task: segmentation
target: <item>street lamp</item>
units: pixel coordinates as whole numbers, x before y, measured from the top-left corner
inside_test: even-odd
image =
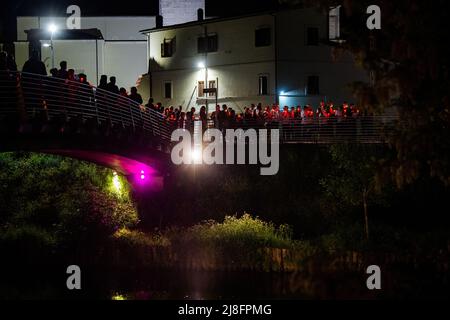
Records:
[[[56,33],[58,29],[56,25],[54,24],[50,24],[48,27],[48,31],[49,31],[51,36],[50,39],[50,45],[52,57],[52,68],[56,67],[55,66],[54,59],[54,52],[53,37],[55,33]]]
[[[204,69],[205,73],[204,91],[205,103],[206,107],[206,111],[208,114],[208,102],[207,98],[208,92],[208,69],[206,65],[206,58],[205,56],[205,61],[200,61],[197,63],[197,67],[200,69]]]

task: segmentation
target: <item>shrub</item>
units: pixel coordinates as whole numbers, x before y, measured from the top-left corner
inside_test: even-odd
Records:
[[[217,247],[242,247],[251,248],[276,247],[289,247],[293,244],[292,237],[292,232],[289,226],[283,225],[276,227],[273,223],[261,221],[258,217],[254,218],[248,214],[244,214],[242,217],[230,216],[226,216],[223,223],[218,223],[212,220],[206,221],[204,223],[198,224],[184,231],[182,235],[183,242],[192,242],[204,245],[211,245]]]

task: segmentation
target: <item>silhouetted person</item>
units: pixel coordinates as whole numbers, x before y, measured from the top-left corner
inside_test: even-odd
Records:
[[[57,68],[53,68],[49,71],[51,75],[51,76],[55,78],[56,77],[58,77],[58,70]]]
[[[95,90],[95,95],[97,108],[100,112],[104,114],[106,113],[108,118],[107,119],[109,125],[111,125],[111,116],[110,109],[111,101],[109,101],[107,93],[105,92],[107,89],[107,76],[105,75],[101,75],[99,83],[97,88],[101,90]],[[113,99],[114,102],[115,104],[115,99]]]
[[[15,89],[15,85],[14,78],[12,74],[7,71],[9,71],[7,63],[7,53],[3,51],[0,54],[0,109],[11,107],[11,105],[16,99],[12,97],[14,97]]]
[[[17,65],[16,63],[13,55],[9,53],[7,53],[7,66],[8,70],[12,72],[16,72],[17,70]]]
[[[119,89],[117,85],[116,84],[116,77],[112,76],[111,78],[110,76],[110,81],[107,85],[106,90],[107,90],[112,93],[119,94]]]
[[[105,90],[107,90],[107,76],[105,75],[101,75],[100,81],[98,85],[98,88]]]
[[[130,99],[140,104],[144,103],[143,102],[143,100],[141,96],[137,91],[137,88],[135,87],[131,87],[131,92],[129,96]]]
[[[33,52],[32,50],[31,56],[25,63],[22,69],[22,72],[37,74],[46,76],[47,74],[46,68],[45,65],[39,58],[38,52],[34,50]]]
[[[151,110],[155,110],[154,100],[153,98],[149,98],[148,102],[145,106],[148,108],[153,109]]]
[[[66,61],[61,61],[60,64],[60,69],[58,71],[58,77],[62,79],[66,79],[68,78],[67,63]]]
[[[7,65],[7,53],[3,51],[1,52],[0,53],[0,71],[6,71],[8,70]]]
[[[3,46],[3,51],[6,52],[6,67],[8,71],[12,72],[16,72],[17,70],[17,64],[16,64],[13,52],[14,52],[14,44],[12,43],[5,43]]]
[[[203,105],[200,109],[200,111],[199,115],[202,125],[202,132],[203,134],[206,130],[207,128],[207,118],[206,107],[204,106]]]
[[[82,73],[78,75],[79,81],[81,85],[78,89],[79,103],[83,106],[87,106],[90,108],[95,105],[94,104],[95,100],[94,99],[94,94],[93,90],[91,86],[87,80],[87,75]]]

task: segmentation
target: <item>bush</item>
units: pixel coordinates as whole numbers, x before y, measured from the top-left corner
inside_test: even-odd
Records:
[[[249,214],[245,214],[239,218],[235,216],[226,216],[223,223],[218,223],[212,220],[206,221],[204,223],[198,224],[182,232],[181,239],[184,242],[191,242],[203,245],[207,245],[217,247],[236,247],[252,248],[275,247],[289,247],[293,244],[292,237],[292,232],[289,226],[283,225],[276,227],[274,224],[262,221],[258,218],[252,218]],[[173,233],[175,239],[181,236]]]
[[[31,153],[0,153],[0,164],[2,168],[0,172],[0,224],[8,234],[8,238],[0,237],[1,246],[7,244],[12,248],[27,247],[31,252],[34,246],[38,252],[50,240],[46,235],[51,235],[52,242],[62,256],[69,252],[86,252],[91,250],[90,254],[96,257],[95,250],[105,245],[113,234],[121,228],[135,226],[138,222],[138,215],[134,204],[130,196],[130,189],[126,179],[113,173],[113,171],[93,164],[73,159],[56,156]]]
[[[0,252],[2,252],[2,258],[5,263],[13,262],[19,266],[24,266],[29,263],[38,264],[45,264],[48,258],[54,253],[56,242],[56,240],[54,236],[41,228],[34,226],[27,225],[18,227],[10,225],[0,229]]]

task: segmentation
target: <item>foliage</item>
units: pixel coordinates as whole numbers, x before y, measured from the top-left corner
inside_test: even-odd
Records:
[[[391,128],[393,133],[388,135],[389,144],[394,152],[391,157],[385,157],[385,164],[379,174],[378,180],[393,180],[399,188],[425,177],[436,177],[446,184],[450,185],[450,103],[450,47],[447,40],[450,36],[450,30],[446,25],[450,8],[448,1],[438,0],[432,3],[420,0],[401,0],[397,1],[383,0],[374,1],[364,0],[321,0],[317,1],[307,0],[280,0],[280,2],[295,5],[315,6],[326,12],[331,6],[342,5],[341,16],[341,37],[346,41],[335,45],[335,51],[348,51],[354,54],[357,63],[373,74],[373,83],[354,83],[353,88],[360,106],[370,111],[381,112],[394,108],[402,119]],[[369,16],[366,12],[368,6],[377,4],[381,10],[381,30],[369,30],[366,26],[366,21]]]
[[[366,237],[369,238],[368,211],[368,206],[374,203],[383,203],[387,193],[386,190],[377,190],[375,182],[375,174],[377,166],[377,160],[380,149],[379,147],[370,145],[357,145],[347,144],[345,145],[335,145],[330,147],[330,150],[334,172],[323,178],[320,182],[324,190],[326,198],[330,201],[327,202],[329,208],[336,210],[348,210],[354,207],[362,207],[361,212],[364,212]],[[384,189],[390,189],[386,185]]]
[[[170,239],[165,235],[159,233],[153,234],[140,231],[136,230],[131,230],[127,228],[121,228],[114,233],[114,237],[119,241],[126,242],[130,247],[137,246],[160,246],[167,247],[170,243]]]
[[[370,145],[358,145],[348,144],[344,145],[334,145],[330,147],[330,152],[332,160],[331,166],[335,169],[331,173],[319,181],[324,190],[327,197],[331,198],[332,203],[356,206],[361,205],[363,196],[362,195],[363,190],[372,190],[371,194],[375,196],[375,176],[377,165],[377,148]]]
[[[212,220],[196,225],[188,229],[182,234],[181,238],[183,242],[192,242],[204,245],[206,244],[218,247],[251,248],[276,247],[289,247],[293,244],[292,235],[292,231],[290,227],[286,225],[281,225],[277,228],[273,223],[261,221],[258,217],[254,218],[247,213],[240,217],[234,216],[226,216],[222,224]]]
[[[120,177],[122,186],[119,194],[111,189],[110,185],[113,175],[112,171],[92,164],[63,157],[31,153],[1,153],[0,158],[0,215],[0,224],[4,231],[3,244],[8,243],[13,247],[20,246],[22,242],[33,237],[36,251],[41,244],[52,244],[58,252],[69,252],[81,247],[92,249],[102,246],[116,230],[125,227],[131,227],[137,224],[138,220],[137,212],[129,194],[129,188],[125,180]],[[29,246],[33,248],[33,241],[29,240]]]

